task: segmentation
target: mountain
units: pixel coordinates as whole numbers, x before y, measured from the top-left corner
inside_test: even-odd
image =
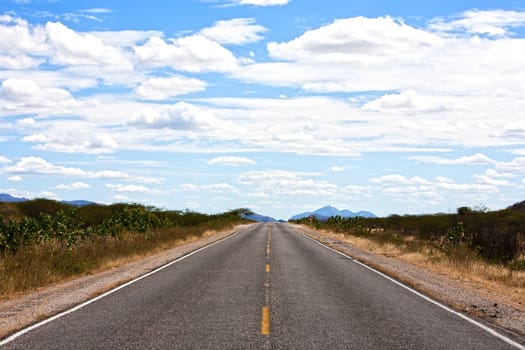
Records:
[[[259,222],[277,222],[277,220],[271,217],[260,215],[261,214],[251,213],[253,214],[246,215],[242,215],[243,218],[254,221]]]
[[[369,218],[376,217],[376,215],[370,212],[366,211],[353,212],[349,210],[345,209],[346,210],[340,210],[329,205],[318,209],[312,212],[307,212],[295,215],[290,218],[290,220],[297,220],[311,216],[314,216],[317,220],[321,221],[325,221],[334,216],[340,216],[345,218],[356,217],[360,217]]]
[[[0,195],[0,202],[24,202],[28,200],[29,199],[24,198],[20,198],[14,197],[8,194],[3,193],[1,194]]]

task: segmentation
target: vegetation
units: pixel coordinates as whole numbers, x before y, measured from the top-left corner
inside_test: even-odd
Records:
[[[239,209],[220,214],[209,215],[188,211],[166,211],[137,204],[90,205],[78,208],[47,199],[38,199],[30,201],[17,203],[0,203],[0,293],[0,298],[19,292],[94,271],[117,260],[140,256],[172,246],[177,242],[192,237],[200,237],[207,231],[226,229],[244,221],[240,215],[251,213],[246,209]]]
[[[484,208],[471,208],[465,207],[459,208],[455,214],[415,215],[407,215],[403,216],[395,215],[383,218],[351,218],[333,217],[324,222],[312,221],[306,218],[298,221],[298,223],[314,226],[319,229],[325,229],[337,233],[370,239],[379,244],[392,244],[403,247],[408,251],[417,251],[436,252],[450,260],[460,264],[466,261],[481,260],[488,264],[502,265],[510,271],[525,271],[525,202],[521,202],[503,210],[490,212]]]

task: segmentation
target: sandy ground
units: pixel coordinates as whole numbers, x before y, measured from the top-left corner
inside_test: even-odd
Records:
[[[63,283],[41,288],[26,294],[8,300],[0,301],[0,339],[30,325],[81,303],[105,292],[117,286],[149,272],[163,265],[200,248],[226,237],[243,228],[245,224],[230,230],[217,233],[205,234],[203,238],[190,240],[179,246],[145,258],[102,272],[85,276]]]
[[[463,281],[455,280],[443,275],[435,273],[404,262],[392,257],[374,254],[367,252],[339,239],[336,235],[307,228],[303,226],[293,225],[297,230],[324,244],[374,268],[396,279],[436,300],[457,310],[490,323],[510,332],[518,340],[525,343],[525,292],[521,298],[500,294],[496,294],[489,289]]]
[[[296,229],[321,242],[387,274],[439,301],[460,311],[470,314],[511,332],[512,336],[521,342],[525,342],[525,297],[520,301],[500,295],[495,295],[490,290],[481,288],[428,271],[387,256],[373,254],[357,248],[348,243],[338,240],[336,236],[312,230],[302,226],[295,226]],[[45,318],[68,309],[130,280],[147,273],[165,264],[213,242],[229,236],[243,227],[239,226],[231,230],[207,235],[201,239],[187,242],[182,245],[140,260],[103,272],[78,278],[67,282],[39,289],[12,299],[0,301],[0,339]]]

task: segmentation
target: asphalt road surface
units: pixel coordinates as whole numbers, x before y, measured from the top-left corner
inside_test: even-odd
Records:
[[[163,269],[76,310],[32,330],[3,345],[1,349],[259,349],[519,349],[520,345],[510,343],[419,296],[378,274],[298,233],[286,224],[257,224],[241,231],[229,238],[178,261]]]

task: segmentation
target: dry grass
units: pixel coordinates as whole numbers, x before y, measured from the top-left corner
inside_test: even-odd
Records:
[[[119,239],[107,236],[101,237],[95,237],[75,245],[74,249],[67,249],[63,243],[57,243],[49,242],[45,244],[31,246],[12,255],[0,257],[0,299],[8,299],[27,291],[40,287],[66,281],[83,275],[95,273],[117,267],[173,247],[197,240],[214,232],[204,225],[199,225],[194,227],[161,229],[148,234],[125,234]],[[224,225],[223,230],[231,227],[235,224]]]
[[[338,234],[327,231],[322,231],[327,235],[339,240],[349,243],[364,250],[377,254],[395,258],[405,262],[457,280],[467,282],[474,286],[491,290],[495,293],[507,296],[517,302],[522,302],[525,294],[525,269],[514,270],[510,267],[500,264],[491,264],[480,258],[470,249],[458,247],[453,251],[446,254],[434,243],[417,239],[413,237],[408,237],[389,242],[380,239]]]

